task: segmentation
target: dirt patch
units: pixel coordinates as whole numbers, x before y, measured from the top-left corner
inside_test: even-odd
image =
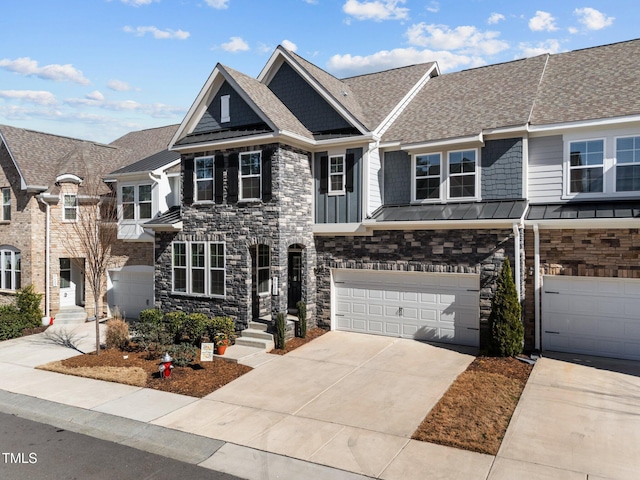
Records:
[[[285,349],[273,349],[268,353],[274,354],[283,355],[301,346],[326,333],[326,330],[319,328],[313,328],[308,330],[305,338],[294,337],[285,343]]]
[[[516,406],[533,366],[513,358],[478,357],[470,365],[454,382],[438,403],[430,412],[413,435],[413,439],[445,445],[487,454],[496,455]]]

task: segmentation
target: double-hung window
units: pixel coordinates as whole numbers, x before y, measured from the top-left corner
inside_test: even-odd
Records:
[[[135,220],[135,186],[123,186],[121,190],[122,194],[122,210],[123,220]]]
[[[262,181],[261,162],[261,154],[260,150],[255,152],[240,153],[240,198],[244,200],[257,200],[261,199],[261,185]]]
[[[329,174],[328,191],[329,195],[345,195],[345,159],[343,155],[329,156]]]
[[[640,191],[640,135],[633,137],[622,137],[616,138],[616,192],[635,192]]]
[[[569,157],[569,194],[586,193],[602,193],[604,190],[604,140],[598,139],[594,140],[570,142],[569,147],[570,152]]]
[[[220,242],[172,242],[172,292],[209,296],[225,296],[225,244]]]
[[[199,157],[195,159],[196,184],[195,195],[195,201],[213,201],[214,197],[214,157]]]
[[[5,221],[11,221],[11,189],[7,187],[1,189],[2,199],[2,217],[0,220]]]
[[[0,289],[9,290],[15,291],[21,288],[21,253],[17,250],[11,247],[0,247]]]
[[[121,190],[122,198],[122,216],[123,220],[147,220],[152,218],[152,185],[146,184],[135,186],[123,186]]]
[[[437,153],[435,154],[417,155],[415,158],[415,196],[416,200],[434,199],[440,199],[441,169],[441,155]]]
[[[145,185],[138,185],[138,212],[140,220],[146,220],[151,219],[152,215],[152,185],[149,184]]]
[[[76,221],[78,214],[78,204],[76,195],[69,194],[63,196],[63,217],[64,221]]]
[[[476,149],[471,150],[449,152],[448,159],[449,198],[472,198],[476,196],[477,161],[476,156]]]

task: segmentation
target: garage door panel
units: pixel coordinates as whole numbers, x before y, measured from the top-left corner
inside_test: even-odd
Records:
[[[340,329],[419,339],[479,346],[479,276],[467,274],[426,274],[375,272],[334,271],[335,288],[336,314],[351,315],[351,322],[345,322],[336,317],[336,326]],[[361,308],[352,307],[348,312],[339,306],[345,302],[355,305],[364,299],[367,306],[367,315],[363,314]],[[355,290],[359,292],[357,301],[353,294]]]
[[[545,276],[543,280],[545,287],[543,291],[542,305],[543,349],[612,357],[636,360],[640,360],[640,299],[636,296],[640,295],[640,280],[634,279],[557,276]]]
[[[137,318],[142,310],[153,307],[154,301],[154,278],[152,270],[148,271],[130,270],[123,269],[118,271],[111,271],[110,276],[112,285],[110,295],[110,307],[114,309],[117,308],[121,314],[129,318]]]

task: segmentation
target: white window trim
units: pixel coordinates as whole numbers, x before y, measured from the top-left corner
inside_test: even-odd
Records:
[[[256,291],[259,296],[269,296],[271,289],[271,280],[270,276],[271,266],[271,247],[265,244],[257,244],[256,247],[256,252],[255,256],[256,262]],[[265,246],[268,250],[268,264],[265,266],[259,267],[259,246]],[[265,291],[260,291],[259,272],[267,269],[268,273],[267,278],[268,278],[267,287]]]
[[[171,251],[171,293],[175,295],[182,295],[198,297],[219,298],[226,298],[226,243],[214,241],[196,241],[192,242],[186,241],[173,241]],[[192,244],[204,244],[204,277],[205,293],[193,293],[192,284],[193,277],[192,274],[193,269],[192,262]],[[211,270],[223,271],[223,281],[224,289],[223,294],[211,294],[210,275]],[[211,267],[211,244],[223,245],[224,249],[223,256],[223,268],[215,267]],[[175,283],[175,268],[185,269],[186,273],[186,291],[177,291],[174,289]],[[179,244],[185,245],[186,266],[175,267],[174,245]],[[200,269],[203,267],[195,267]]]
[[[618,163],[617,158],[617,143],[618,139],[636,138],[640,137],[640,131],[635,134],[625,135],[617,135],[613,137],[613,143],[612,147],[614,159],[612,168],[613,186],[613,190],[615,194],[620,195],[631,195],[636,196],[640,194],[640,190],[622,191],[617,191],[617,172],[619,166],[627,166],[640,165],[640,160],[632,163]]]
[[[220,97],[221,105],[221,123],[231,122],[230,121],[230,95],[224,95]]]
[[[640,130],[636,128],[627,128],[623,129],[614,129],[604,132],[601,130],[590,136],[584,133],[568,134],[563,134],[563,154],[562,173],[563,177],[562,182],[563,187],[561,200],[582,199],[588,200],[593,199],[615,198],[618,199],[637,198],[640,193],[640,191],[616,191],[616,168],[618,164],[616,160],[616,142],[618,138],[627,138],[640,136]],[[587,193],[570,193],[570,144],[575,142],[586,141],[593,141],[596,140],[604,140],[604,152],[603,169],[604,173],[603,186],[603,192]]]
[[[199,157],[195,157],[194,160],[193,185],[193,199],[194,203],[214,203],[215,197],[215,160],[214,156],[203,156]],[[196,163],[200,160],[204,160],[207,159],[212,159],[212,164],[211,177],[204,178],[200,179],[197,178],[197,168]],[[212,185],[212,199],[198,199],[198,189],[197,187],[198,181],[206,181],[204,180],[211,181]]]
[[[153,218],[154,190],[152,183],[136,183],[134,184],[125,184],[121,185],[118,193],[119,195],[119,217],[124,224],[133,224],[147,221]],[[125,188],[133,188],[134,194],[133,202],[126,202],[126,204],[133,204],[133,219],[124,219],[124,207],[125,205],[123,192]],[[140,202],[140,188],[148,185],[151,189],[151,197],[150,201]],[[140,213],[140,204],[151,204],[151,216],[147,218],[141,218]]]
[[[74,223],[78,221],[79,208],[78,203],[78,198],[76,194],[63,194],[62,203],[62,219],[63,223]],[[71,219],[66,219],[66,213],[68,209],[73,209],[75,212],[75,218]],[[73,197],[75,200],[75,206],[67,206],[65,199],[68,197]]]
[[[260,201],[262,198],[262,150],[255,150],[257,151],[241,152],[238,161],[238,183],[239,181],[238,190],[238,197],[240,201]],[[259,156],[260,173],[256,174],[242,175],[242,156],[250,156],[254,154],[258,154]],[[243,179],[247,179],[249,178],[259,178],[259,190],[260,192],[258,197],[243,197]]]
[[[411,199],[412,203],[421,204],[469,202],[470,201],[477,201],[481,199],[481,152],[479,148],[472,147],[452,150],[419,152],[411,155]],[[475,151],[476,162],[474,176],[475,174],[475,195],[468,197],[450,197],[450,177],[459,175],[450,175],[449,171],[450,153],[465,152],[467,151]],[[416,199],[416,157],[423,155],[432,155],[435,154],[440,155],[440,194],[439,198],[425,199]],[[472,175],[468,172],[467,175]]]
[[[337,155],[332,155],[327,158],[328,164],[327,169],[328,175],[328,183],[327,194],[330,196],[338,196],[346,194],[346,155],[342,154]],[[338,158],[342,160],[342,173],[331,173],[331,167],[332,159],[336,159]],[[339,174],[342,178],[341,187],[339,190],[333,190],[332,187],[333,183],[332,180],[332,176],[338,176]]]
[[[14,292],[21,288],[21,285],[16,285],[16,271],[21,273],[21,269],[16,269],[16,257],[22,253],[14,247],[6,246],[2,246],[0,249],[0,290]],[[11,254],[11,264],[13,268],[10,270],[11,274],[11,285],[15,288],[7,288],[4,283],[6,274],[4,258],[5,254]]]
[[[119,198],[120,218],[123,223],[136,223],[136,200],[135,202],[136,194],[136,190],[135,185],[121,185],[119,193]],[[134,198],[132,202],[124,202],[124,189],[133,187],[134,193]],[[134,219],[125,219],[124,216],[125,205],[130,205],[129,204],[133,205],[133,212]]]
[[[2,204],[2,211],[0,211],[0,221],[7,222],[11,221],[11,187],[4,187],[0,189],[0,193],[1,197],[0,200]],[[5,218],[4,211],[7,206],[9,207],[9,218]],[[7,190],[9,193],[9,197],[7,202],[5,203],[4,194]]]

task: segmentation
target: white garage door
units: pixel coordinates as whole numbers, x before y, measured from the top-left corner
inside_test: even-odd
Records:
[[[479,276],[474,274],[446,274],[404,273],[352,270],[333,270],[335,328],[341,330],[475,346],[479,346]]]
[[[636,360],[640,360],[640,280],[634,279],[557,276],[543,276],[542,314],[543,349],[548,350]]]
[[[110,307],[113,311],[117,307],[121,315],[129,319],[137,319],[140,311],[154,307],[154,280],[153,267],[150,267],[144,271],[123,269],[123,270],[110,272],[112,285],[110,300]]]

